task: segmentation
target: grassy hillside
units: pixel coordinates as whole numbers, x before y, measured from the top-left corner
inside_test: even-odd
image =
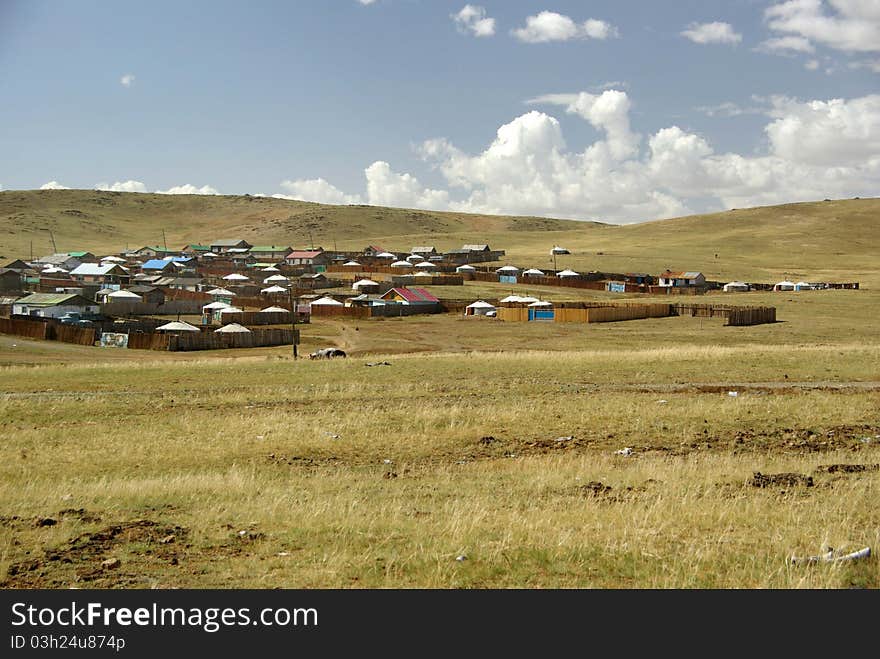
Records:
[[[4,258],[29,256],[32,243],[35,256],[53,251],[49,230],[53,231],[59,251],[86,249],[98,252],[113,252],[163,242],[176,246],[223,237],[241,237],[258,244],[315,245],[358,250],[371,243],[393,250],[404,250],[418,244],[433,244],[443,251],[468,242],[484,242],[508,252],[507,261],[521,266],[554,267],[548,251],[555,243],[567,247],[573,254],[557,258],[556,266],[584,270],[659,272],[665,268],[702,271],[711,279],[744,279],[748,281],[774,281],[782,278],[836,281],[859,281],[864,285],[880,285],[880,198],[799,203],[746,209],[620,226],[558,219],[465,214],[365,206],[333,206],[260,197],[138,194],[79,190],[57,191],[0,191],[0,254]]]

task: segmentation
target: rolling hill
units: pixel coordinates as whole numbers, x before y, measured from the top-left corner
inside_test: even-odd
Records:
[[[880,198],[821,201],[768,206],[624,225],[533,217],[515,217],[363,206],[335,206],[254,196],[169,195],[82,190],[0,191],[0,255],[6,260],[53,252],[52,235],[59,251],[87,250],[104,254],[154,244],[181,247],[190,242],[206,242],[217,238],[240,237],[257,244],[276,244],[359,250],[371,243],[398,252],[419,244],[431,244],[444,251],[467,242],[485,243],[507,251],[507,262],[525,266],[552,267],[549,249],[556,243],[567,247],[573,254],[557,258],[557,266],[585,270],[624,271],[701,270],[711,279],[737,278],[754,281],[769,281],[784,278],[880,284]]]

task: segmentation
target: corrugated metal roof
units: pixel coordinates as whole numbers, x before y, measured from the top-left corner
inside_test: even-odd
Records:
[[[242,239],[219,239],[221,240],[216,240],[211,243],[211,247],[227,247],[236,246],[240,243],[245,243],[243,244],[250,245]]]
[[[150,259],[141,266],[143,271],[143,269],[163,270],[171,265],[172,261],[161,259]]]
[[[30,306],[56,306],[79,299],[86,304],[95,304],[78,294],[50,293],[34,293],[16,300],[14,304],[26,304]]]
[[[383,298],[396,294],[408,302],[438,302],[440,300],[423,288],[415,288],[401,287],[392,289],[382,296]]]
[[[114,263],[104,265],[91,263],[85,263],[76,267],[70,274],[74,275],[95,276],[103,276],[114,273],[115,270],[124,275],[125,271],[117,264],[112,264]]]
[[[314,251],[293,251],[287,255],[286,259],[307,258],[314,258],[321,254],[323,250],[318,250]]]

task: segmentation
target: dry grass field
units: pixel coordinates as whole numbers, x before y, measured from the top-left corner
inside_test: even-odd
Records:
[[[880,273],[875,199],[803,205],[803,216],[769,224],[758,209],[739,211],[742,221],[725,234],[713,216],[618,227],[591,226],[539,233],[504,230],[487,240],[509,250],[515,263],[535,266],[554,242],[573,249],[572,266],[600,250],[618,269],[655,271],[657,264],[710,271],[716,251],[722,278],[766,279],[784,272],[862,283],[862,290],[713,295],[691,300],[777,306],[778,324],[727,328],[720,319],[677,317],[591,325],[516,323],[448,314],[384,320],[317,319],[304,327],[300,356],[319,346],[342,346],[349,358],[324,361],[293,360],[290,347],[184,353],[102,349],[0,336],[0,587],[7,588],[336,588],[622,588],[823,589],[880,587],[880,521],[876,509],[880,491]],[[801,564],[789,559],[866,548],[873,552],[866,560]],[[455,298],[501,297],[510,286],[476,284],[456,287]],[[813,232],[832,207],[857,209],[840,223],[853,231]],[[396,243],[424,242],[418,227],[401,227]],[[458,240],[477,241],[472,228],[459,228]],[[732,240],[727,251],[714,249],[713,239]]]

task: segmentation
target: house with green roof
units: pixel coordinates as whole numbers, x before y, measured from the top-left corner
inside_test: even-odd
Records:
[[[57,318],[71,312],[83,314],[98,314],[101,309],[97,303],[77,294],[63,293],[34,293],[18,299],[12,304],[12,314],[48,318]]]
[[[250,254],[260,260],[271,260],[280,261],[285,259],[293,250],[291,246],[263,245],[254,245],[249,250]]]

